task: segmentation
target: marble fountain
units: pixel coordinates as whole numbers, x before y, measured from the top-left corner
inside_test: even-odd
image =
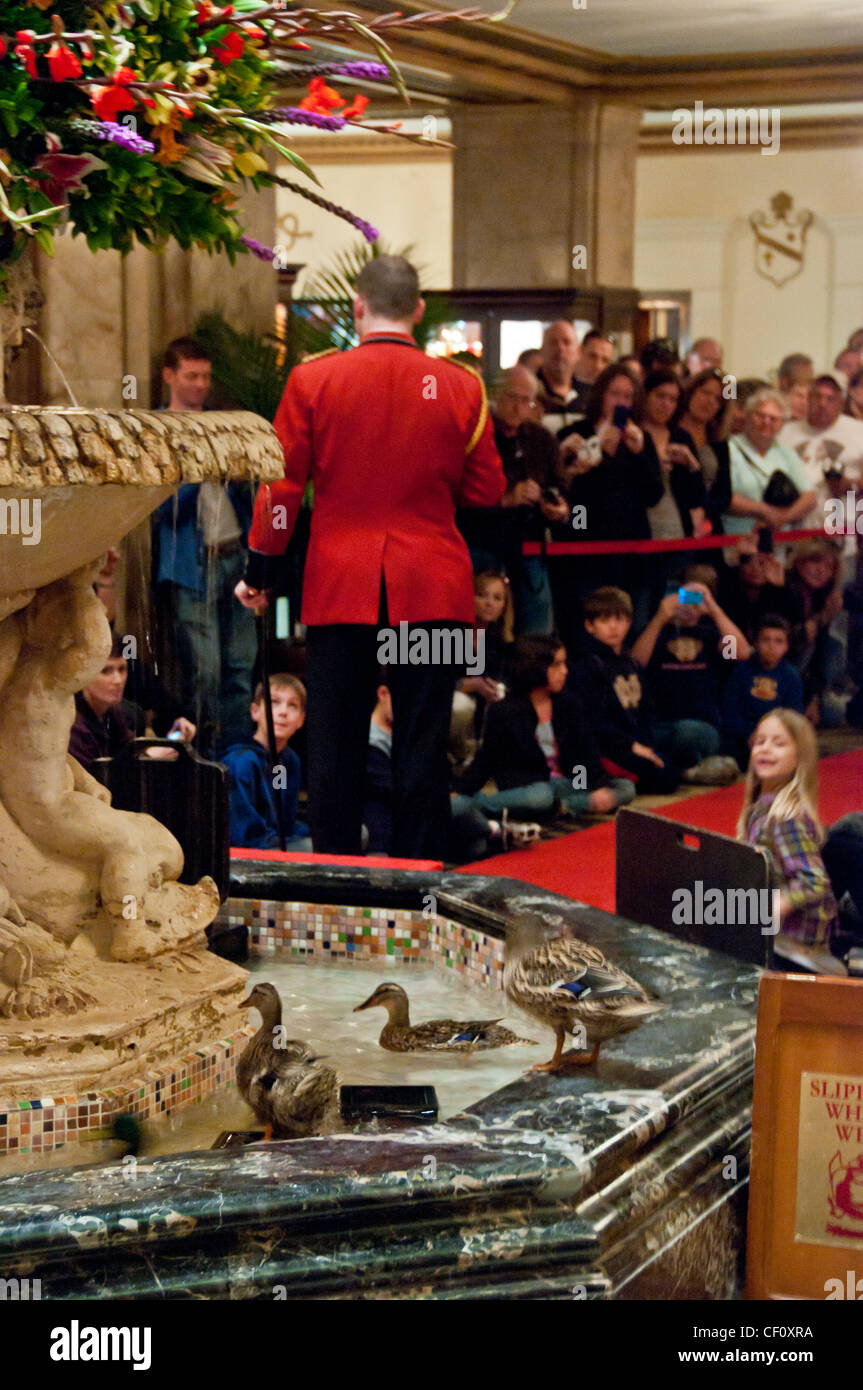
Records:
[[[0,1277],[40,1278],[43,1298],[512,1298],[523,1299],[730,1298],[740,1288],[758,971],[748,965],[513,880],[388,868],[233,860],[230,896],[221,905],[213,882],[181,886],[178,846],[155,821],[111,810],[103,789],[65,757],[72,696],[103,663],[109,633],[90,584],[98,557],[185,480],[279,477],[282,457],[271,428],[253,415],[9,409],[0,413],[0,500],[41,504],[40,543],[0,532],[0,1227]],[[522,1075],[521,1066],[464,1107],[416,1128],[373,1122],[317,1138],[212,1150],[213,1134],[182,1152],[122,1159],[120,1147],[95,1165],[52,1167],[64,1149],[107,1136],[112,1116],[128,1111],[155,1125],[228,1090],[250,1027],[240,1008],[247,972],[207,950],[203,929],[247,925],[258,962],[326,962],[337,995],[355,997],[364,961],[406,982],[425,962],[489,995],[489,1015],[510,1013],[500,995],[506,937],[529,917],[553,931],[568,922],[666,1001],[668,1011],[604,1048],[599,1064],[578,1075]]]

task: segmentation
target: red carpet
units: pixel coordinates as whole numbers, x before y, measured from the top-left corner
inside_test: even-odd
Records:
[[[512,877],[613,912],[615,908],[615,825],[609,822],[524,849],[463,866],[458,872]],[[863,749],[822,759],[819,765],[819,808],[822,819],[828,825],[844,814],[863,808]],[[743,783],[737,784],[663,806],[655,814],[699,828],[733,836],[743,799]]]

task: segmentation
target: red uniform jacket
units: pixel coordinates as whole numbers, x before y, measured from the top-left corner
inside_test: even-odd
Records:
[[[474,621],[472,570],[467,548],[454,522],[455,506],[494,506],[501,500],[506,484],[479,380],[458,365],[424,355],[407,335],[371,334],[357,348],[300,364],[291,373],[274,424],[285,453],[285,481],[259,488],[249,540],[250,549],[271,556],[285,552],[309,477],[314,484],[314,503],[303,589],[302,621],[308,625],[345,623],[374,624],[378,621],[381,577],[385,578],[390,623],[452,620],[469,623]]]

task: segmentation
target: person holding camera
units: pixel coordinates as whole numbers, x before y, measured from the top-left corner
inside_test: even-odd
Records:
[[[495,443],[502,461],[508,489],[500,502],[506,538],[502,562],[510,578],[515,615],[515,630],[520,635],[548,634],[553,628],[552,601],[546,555],[524,556],[521,548],[525,541],[544,542],[548,524],[565,524],[569,517],[569,508],[559,489],[557,444],[550,432],[531,418],[539,391],[539,381],[526,367],[517,364],[505,373],[492,410]]]
[[[729,444],[732,496],[724,522],[725,533],[749,535],[757,527],[778,530],[806,517],[816,505],[817,497],[800,457],[778,439],[788,413],[782,394],[772,388],[761,388],[746,400],[743,431],[733,436]]]
[[[560,471],[572,517],[567,539],[578,541],[621,541],[650,539],[647,509],[659,503],[664,491],[656,449],[645,450],[645,436],[633,418],[641,412],[641,388],[627,369],[613,364],[600,373],[589,398],[585,417],[560,433]],[[581,605],[584,597],[594,590],[612,583],[628,592],[634,601],[636,629],[647,622],[649,599],[641,557],[616,554],[558,558],[551,571],[559,628],[566,644],[573,652],[585,649]]]

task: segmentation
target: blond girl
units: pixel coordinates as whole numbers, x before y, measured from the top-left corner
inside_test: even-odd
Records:
[[[773,944],[777,954],[787,954],[821,973],[846,973],[830,952],[830,943],[838,924],[838,908],[820,850],[825,835],[817,813],[817,739],[809,721],[796,711],[779,708],[762,717],[753,733],[743,806],[737,828],[737,838],[767,851],[773,865],[775,886],[780,890],[779,910],[781,929]]]

